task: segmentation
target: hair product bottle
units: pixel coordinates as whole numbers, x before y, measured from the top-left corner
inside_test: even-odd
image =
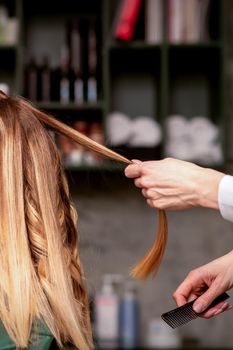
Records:
[[[88,35],[88,75],[89,75],[87,83],[87,101],[92,103],[93,102],[97,102],[98,97],[97,86],[97,47],[96,28],[95,23],[90,23]]]
[[[38,67],[35,59],[34,56],[31,56],[27,66],[26,69],[25,76],[25,93],[28,98],[33,101],[37,101],[38,99]]]
[[[67,45],[63,45],[61,49],[61,60],[60,67],[61,71],[60,84],[60,102],[66,104],[70,102],[70,83],[69,70],[69,66],[70,58],[69,49]]]
[[[73,77],[72,82],[72,98],[74,102],[78,104],[82,104],[84,101],[84,93],[83,70],[83,41],[81,37],[80,28],[80,24],[78,21],[74,21],[76,22],[72,23],[72,27],[70,35],[71,57],[71,68]]]
[[[103,283],[100,292],[96,294],[95,301],[95,335],[98,345],[102,349],[117,349],[119,342],[119,298],[117,293],[114,287],[114,283],[119,282],[119,276],[117,275],[106,274],[103,278]]]
[[[51,90],[50,92],[51,86],[51,73],[50,69],[49,60],[48,56],[44,56],[43,59],[43,63],[41,69],[41,101],[45,102],[49,102],[50,100],[50,96]]]
[[[123,296],[120,305],[120,344],[122,349],[134,349],[138,347],[139,319],[139,306],[136,294],[135,284],[131,281],[126,281]]]

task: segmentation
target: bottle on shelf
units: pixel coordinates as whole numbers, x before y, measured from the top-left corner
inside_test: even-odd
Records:
[[[51,99],[51,73],[48,56],[44,56],[43,59],[41,70],[41,80],[40,84],[41,88],[41,101],[44,102],[49,102]]]
[[[138,343],[139,339],[138,340],[139,326],[139,305],[136,294],[136,287],[134,282],[130,280],[125,282],[124,291],[120,304],[120,344],[122,349],[134,349],[138,347]]]
[[[80,165],[85,164],[85,151],[84,147],[77,143],[73,142],[72,145],[73,145],[72,150],[69,156],[69,161],[70,165],[76,166]],[[87,123],[83,120],[76,120],[73,124],[73,128],[84,135],[87,135],[88,127]]]
[[[95,311],[95,324],[94,331],[97,342],[99,347],[103,349],[116,349],[119,344],[119,299],[118,294],[113,284],[121,282],[122,278],[120,275],[106,274],[103,278],[103,283],[101,289],[95,297],[94,307]]]
[[[70,165],[68,163],[69,157],[72,151],[73,147],[71,140],[67,137],[63,135],[58,135],[58,140],[57,138],[58,143],[58,147],[60,151],[62,159],[63,164],[66,166]]]
[[[99,122],[94,122],[90,124],[88,136],[93,140],[101,144],[104,144],[104,134],[102,124]],[[94,152],[88,151],[86,154],[85,158],[85,162],[90,165],[93,165],[102,163],[103,159],[103,158]]]
[[[5,4],[0,4],[0,45],[3,44],[5,44],[6,40],[6,34],[7,24],[9,19],[8,14],[8,10]]]
[[[80,26],[79,22],[74,22],[71,30],[70,37],[71,59],[72,82],[72,100],[77,104],[82,104],[84,101],[84,93],[83,70],[83,44],[81,39],[80,30]]]
[[[37,101],[38,99],[38,82],[39,84],[38,77],[38,66],[36,60],[34,56],[31,56],[29,60],[27,67],[26,65],[25,80],[25,93],[28,98],[33,101]]]
[[[119,6],[115,20],[114,31],[114,36],[117,40],[128,41],[132,40],[135,32],[135,29],[140,12],[142,1],[140,0],[123,0],[119,3],[118,7]]]
[[[70,56],[69,49],[68,45],[63,45],[61,49],[61,53],[60,72],[60,102],[64,104],[67,104],[71,102],[70,89]]]
[[[69,167],[77,167],[86,163],[85,160],[85,151],[84,147],[77,143],[72,141],[68,138],[66,136],[60,135],[58,137],[58,146],[60,150],[64,166]],[[74,129],[85,135],[87,135],[87,130],[88,130],[86,121],[81,120],[77,120],[72,125]]]
[[[97,102],[98,97],[97,86],[97,46],[96,29],[96,25],[93,21],[89,24],[88,35],[88,71],[87,92],[87,101],[90,102]]]
[[[210,0],[197,1],[197,0],[184,1],[180,0],[168,0],[166,8],[167,16],[167,29],[166,27],[167,34],[167,38],[170,43],[182,44],[183,43],[197,43],[204,42],[209,40],[209,19],[210,7],[211,3]]]
[[[9,84],[4,82],[0,82],[0,90],[2,91],[7,95],[11,94],[10,93],[10,88]]]
[[[182,346],[182,340],[178,329],[173,329],[169,326],[160,318],[151,318],[149,321],[146,339],[146,348],[151,349],[176,349],[187,348]]]

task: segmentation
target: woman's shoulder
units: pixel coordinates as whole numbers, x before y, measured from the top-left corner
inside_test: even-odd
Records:
[[[28,350],[48,350],[57,349],[56,341],[55,340],[53,336],[45,324],[41,322],[36,322],[33,326],[32,328],[30,346],[29,344]],[[0,321],[0,350],[15,350],[16,348],[15,344],[14,343],[9,336],[4,327],[2,323]]]

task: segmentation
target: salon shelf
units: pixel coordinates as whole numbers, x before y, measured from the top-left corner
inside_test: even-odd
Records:
[[[167,42],[166,45],[169,48],[179,48],[196,49],[200,49],[204,48],[208,49],[215,48],[221,48],[222,46],[222,42],[220,41],[208,41],[210,42],[206,42],[188,43],[171,43]]]
[[[109,49],[119,50],[124,49],[140,49],[145,50],[162,49],[163,46],[170,48],[171,47],[178,48],[197,49],[208,48],[206,49],[213,48],[221,48],[222,46],[222,42],[220,41],[197,42],[195,43],[179,43],[161,42],[157,44],[149,43],[142,41],[121,42],[115,41],[111,41],[106,44],[106,47]]]
[[[211,0],[213,6],[209,14],[209,41],[193,43],[171,43],[165,37],[159,43],[149,43],[144,40],[145,35],[144,8],[139,17],[133,40],[129,42],[116,41],[113,35],[113,27],[119,4],[119,0],[90,0],[75,2],[62,1],[57,4],[56,8],[45,0],[32,2],[28,0],[14,0],[9,3],[10,14],[16,16],[19,21],[18,45],[0,45],[1,61],[0,78],[9,84],[11,92],[23,95],[24,87],[23,75],[25,62],[24,57],[28,47],[31,54],[42,57],[46,46],[51,49],[53,29],[60,37],[61,29],[67,19],[97,20],[99,24],[98,50],[99,54],[99,95],[102,99],[96,103],[85,103],[78,105],[74,103],[64,104],[57,102],[34,102],[37,107],[52,114],[64,121],[72,124],[75,119],[81,119],[89,123],[96,121],[102,124],[104,132],[106,131],[107,117],[112,111],[119,111],[126,114],[132,119],[140,115],[149,116],[156,119],[164,131],[167,115],[180,113],[172,105],[173,100],[177,101],[177,96],[180,80],[184,77],[186,86],[192,90],[194,76],[197,81],[199,72],[206,77],[208,84],[206,93],[207,99],[207,117],[214,121],[222,136],[221,146],[224,157],[223,166],[225,162],[226,150],[225,133],[226,125],[226,65],[225,61],[226,53],[225,29],[226,25],[226,8],[225,1],[217,0]],[[145,150],[145,158],[161,159],[167,155],[164,153],[166,138],[163,138],[161,145],[158,150]],[[189,113],[193,107],[188,103],[182,89],[181,94],[182,99],[181,112],[185,104],[190,105]],[[73,167],[73,171],[92,171],[93,167]],[[49,35],[43,40],[38,40],[47,29]],[[143,154],[135,153],[136,158],[143,159]],[[164,28],[168,17],[164,16]],[[129,153],[124,153],[128,158],[132,158]],[[113,167],[103,167],[107,171]],[[215,81],[209,79],[214,75]],[[59,38],[58,42],[59,46],[61,42]],[[198,101],[195,105],[201,105]],[[212,117],[212,111],[216,111]],[[27,34],[31,32],[31,37]]]
[[[34,104],[40,109],[46,110],[49,111],[55,111],[59,110],[66,111],[99,111],[103,109],[104,107],[104,103],[101,101],[94,103],[87,103],[79,104],[71,103],[65,104],[58,102],[35,102]]]
[[[154,49],[161,49],[162,45],[162,43],[157,44],[147,43],[144,41],[140,41],[126,42],[124,43],[120,42],[114,41],[112,42],[108,42],[106,46],[110,49],[116,49],[114,50],[120,49],[118,50],[125,49],[143,49],[141,50],[147,49],[145,50]]]
[[[7,50],[11,51],[15,51],[17,48],[17,46],[15,45],[1,44],[0,45],[0,51],[9,51]]]
[[[64,166],[65,170],[68,172],[80,172],[78,171],[85,172],[122,172],[126,166],[126,165],[115,162],[109,162],[107,161],[100,164],[94,165],[88,165],[82,164],[75,166]]]
[[[112,160],[105,159],[102,163],[94,165],[90,165],[82,164],[74,166],[68,166],[64,165],[66,171],[77,172],[81,171],[82,172],[105,172],[119,173],[123,172],[127,164]],[[158,149],[147,148],[139,147],[131,147],[121,146],[120,148],[108,146],[109,148],[127,158],[128,159],[139,159],[143,161],[154,159],[160,159],[159,154],[162,152]]]
[[[114,39],[112,27],[118,10],[118,1],[103,0],[104,17],[103,30],[106,40],[104,44],[103,69],[104,76],[103,85],[103,92],[106,102],[106,115],[114,110],[118,110],[134,119],[140,115],[150,116],[160,123],[164,132],[168,115],[177,114],[190,118],[199,115],[204,115],[212,121],[219,129],[221,137],[221,147],[223,155],[223,160],[219,167],[223,168],[226,160],[225,126],[226,122],[226,43],[225,39],[226,17],[225,1],[213,0],[208,19],[209,40],[195,43],[173,43],[164,38],[158,43],[154,44],[143,41],[144,21],[139,17],[134,37],[130,42],[122,42]],[[190,98],[196,94],[196,88],[201,82],[200,76],[206,84],[203,88],[204,92],[197,96],[193,113],[192,112],[193,104],[186,97],[186,92],[190,90]],[[166,138],[164,137],[160,146],[158,159],[166,157]],[[168,18],[164,15],[164,26]],[[180,84],[184,83],[184,88],[180,89]],[[199,107],[199,114],[194,113]],[[176,108],[180,101],[179,110]]]

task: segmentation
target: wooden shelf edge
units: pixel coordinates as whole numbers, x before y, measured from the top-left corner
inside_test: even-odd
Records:
[[[2,43],[1,45],[0,43],[0,51],[5,51],[9,50],[12,51],[17,50],[17,45],[6,44]]]
[[[164,45],[169,48],[194,48],[198,49],[205,48],[221,48],[223,44],[219,41],[199,42],[192,43],[190,42],[184,43],[175,43],[164,41],[157,43],[150,43],[142,40],[138,41],[133,41],[133,40],[128,42],[112,41],[107,43],[106,48],[109,49],[119,50],[126,49],[158,49],[156,50],[161,49]]]
[[[75,103],[66,103],[68,104],[57,102],[34,102],[35,106],[40,109],[49,110],[71,110],[76,111],[81,110],[79,111],[92,110],[102,110],[104,105],[102,101],[98,101],[100,102],[90,103],[77,104]]]
[[[187,43],[175,43],[167,42],[166,45],[169,48],[179,48],[196,49],[200,49],[204,48],[208,49],[215,48],[220,48],[222,47],[222,43],[218,41],[208,41],[210,42],[205,42]]]
[[[143,41],[139,41],[121,42],[113,41],[107,44],[107,49],[146,49],[161,49],[162,47],[162,43],[150,43]]]
[[[112,164],[110,163],[104,162],[104,163],[97,165],[88,165],[82,164],[75,166],[69,166],[63,165],[64,169],[68,172],[106,172],[104,171],[113,172],[122,172],[124,169],[126,165],[121,164],[117,163]]]

